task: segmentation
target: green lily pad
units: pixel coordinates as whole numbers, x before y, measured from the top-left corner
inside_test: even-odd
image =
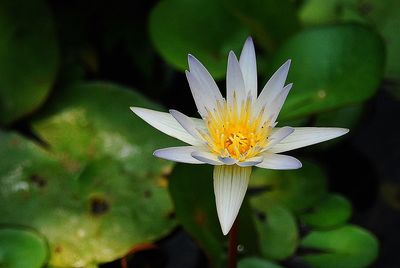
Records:
[[[270,205],[266,204],[266,206],[262,212],[265,218],[264,220],[260,219],[256,221],[260,239],[260,245],[263,256],[269,259],[278,260],[282,260],[292,255],[296,250],[298,242],[298,234],[296,220],[290,211],[284,207],[279,205]]]
[[[160,109],[157,105],[152,104],[140,95],[127,89],[103,83],[89,83],[68,88],[59,92],[43,114],[39,116],[33,124],[33,128],[38,135],[48,146],[47,152],[37,145],[15,134],[1,133],[0,156],[4,160],[0,166],[1,182],[0,202],[8,206],[1,206],[0,213],[5,216],[0,219],[0,223],[19,224],[33,227],[45,235],[49,242],[51,253],[50,264],[54,266],[69,267],[81,267],[114,260],[126,254],[130,248],[138,244],[152,241],[168,233],[175,225],[172,203],[168,193],[166,175],[172,168],[172,163],[154,158],[151,153],[156,149],[176,144],[172,139],[158,132],[130,112],[129,106],[134,105]]]
[[[349,24],[318,27],[305,30],[294,36],[280,48],[274,60],[275,68],[289,58],[293,59],[287,82],[293,82],[294,86],[284,106],[280,116],[280,121],[308,115],[361,102],[372,96],[377,90],[384,71],[384,45],[379,35],[374,31],[364,26]]]
[[[176,215],[179,221],[188,233],[195,238],[206,253],[215,267],[223,267],[227,257],[227,237],[223,236],[217,216],[213,186],[213,167],[209,165],[191,165],[177,164],[170,176],[169,190],[175,205]],[[257,241],[257,235],[250,208],[245,200],[242,206],[239,214],[238,231],[238,244],[241,245],[243,253],[250,254],[257,254],[259,251]]]
[[[238,262],[238,268],[282,268],[282,266],[280,266],[268,260],[263,259],[254,257],[250,257],[242,259]]]
[[[315,206],[305,213],[300,215],[300,218],[302,222],[312,227],[317,228],[329,228],[344,224],[350,218],[351,214],[351,205],[349,201],[345,198],[339,195],[329,194]]]
[[[323,1],[315,0],[307,0],[303,2],[303,3],[299,11],[299,16],[304,25],[313,25],[333,23],[339,21],[356,21],[363,22],[364,20],[358,13],[358,7],[359,1],[355,0],[327,0]]]
[[[385,40],[387,54],[386,61],[386,71],[385,73],[388,78],[396,80],[398,85],[400,82],[400,61],[397,59],[400,52],[400,38],[398,32],[398,26],[400,23],[400,18],[398,15],[400,11],[400,5],[399,1],[393,0],[378,1],[366,0],[359,4],[362,7],[358,10],[368,10],[362,14],[366,19],[374,25]]]
[[[270,52],[276,49],[280,43],[297,30],[299,24],[292,3],[286,0],[281,1],[279,6],[273,1],[227,1],[197,0],[193,1],[177,0],[165,0],[157,3],[150,16],[150,35],[156,49],[167,62],[179,70],[187,70],[187,54],[190,53],[196,56],[208,69],[215,79],[224,78],[226,71],[226,64],[228,52],[232,50],[239,52],[247,36],[251,34],[266,51]],[[280,19],[285,16],[285,20]]]
[[[320,200],[326,193],[326,178],[321,168],[310,162],[302,161],[303,165],[302,169],[286,171],[277,170],[255,169],[253,172],[250,182],[250,187],[258,191],[262,191],[262,193],[251,197],[251,203],[253,207],[262,211],[267,206],[275,204],[281,204],[296,212],[300,212],[305,210]]]
[[[399,14],[400,10],[400,3],[395,0],[387,0],[383,1],[369,0],[360,1],[354,0],[329,0],[325,1],[313,0],[307,0],[302,6],[300,10],[300,18],[304,24],[310,25],[340,22],[358,22],[370,25],[376,29],[382,36],[385,41],[387,57],[386,58],[386,66],[385,75],[389,78],[399,81],[400,77],[400,64],[397,58],[400,47],[400,39],[398,33],[398,26],[400,22]]]
[[[103,82],[92,82],[75,85],[65,89],[54,97],[54,101],[46,107],[46,111],[33,122],[33,129],[40,138],[50,145],[53,151],[64,158],[78,160],[82,163],[105,157],[112,157],[122,164],[127,171],[143,176],[151,175],[151,173],[159,173],[171,168],[173,163],[156,159],[152,154],[155,149],[179,144],[180,143],[150,126],[130,111],[129,106],[138,106],[158,110],[163,110],[160,106],[153,103],[130,89]]]
[[[0,267],[15,268],[24,268],[28,267],[33,268],[40,268],[46,263],[48,256],[48,247],[44,238],[40,235],[27,229],[18,229],[9,227],[9,228],[0,228]]]
[[[239,51],[242,44],[249,32],[230,14],[226,12],[220,1],[204,0],[198,0],[189,2],[182,0],[165,0],[159,2],[152,11],[149,24],[150,34],[155,47],[167,62],[178,69],[183,70],[188,69],[187,60],[187,55],[190,53],[196,56],[208,69],[215,78],[221,78],[225,76],[228,51],[232,49]]]
[[[320,251],[320,253],[311,253],[302,257],[310,266],[317,268],[331,268],[329,267],[357,268],[368,267],[376,258],[378,254],[378,241],[372,234],[362,228],[350,225],[347,225],[340,228],[328,231],[316,231],[312,232],[305,237],[301,243],[302,247],[316,251]]]
[[[0,50],[0,123],[7,124],[31,112],[40,106],[47,96],[53,84],[57,73],[58,61],[58,50],[52,15],[44,2],[40,0],[31,1],[15,0],[6,0],[0,2],[0,37],[1,41]]]

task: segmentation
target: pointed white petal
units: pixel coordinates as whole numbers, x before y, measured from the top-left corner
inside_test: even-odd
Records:
[[[205,90],[195,76],[190,72],[186,71],[186,75],[192,94],[194,100],[199,113],[203,118],[207,115],[207,109],[212,110],[216,103],[216,101],[213,95],[209,94],[208,90]]]
[[[193,145],[201,145],[203,141],[195,138],[186,131],[175,119],[171,114],[138,107],[131,107],[131,109],[134,113],[145,121],[152,126],[162,132],[168,135],[178,139],[186,143]]]
[[[266,109],[266,111],[265,115],[267,119],[271,120],[271,122],[275,122],[278,116],[285,101],[288,94],[291,89],[293,84],[291,83],[284,87],[280,94],[270,103],[269,108]]]
[[[232,107],[234,100],[234,96],[236,96],[236,103],[240,108],[241,102],[245,100],[247,96],[246,97],[245,87],[241,70],[236,56],[233,51],[230,51],[228,59],[227,74],[226,82],[227,84],[227,99],[228,105]]]
[[[182,146],[180,147],[172,147],[156,150],[153,154],[154,156],[168,160],[169,160],[177,162],[195,164],[204,164],[204,162],[202,162],[192,157],[191,154],[197,150],[199,149],[193,146]]]
[[[247,167],[254,166],[261,163],[264,159],[264,157],[262,156],[257,156],[255,157],[250,158],[245,160],[247,161],[238,162],[237,165],[243,167]]]
[[[294,132],[294,128],[286,126],[281,128],[280,128],[273,132],[272,133],[268,139],[269,141],[267,147],[264,149],[266,150],[273,147],[276,143],[277,144]]]
[[[268,153],[263,153],[264,159],[261,163],[256,165],[257,167],[269,169],[287,170],[300,168],[302,166],[301,162],[297,159],[293,157],[285,155],[276,154]]]
[[[199,91],[200,90],[211,97],[215,100],[219,100],[220,101],[223,99],[220,91],[215,81],[211,75],[203,65],[193,56],[189,54],[188,56],[188,60],[190,72],[198,82],[200,87]]]
[[[257,100],[257,105],[256,105],[260,110],[263,106],[267,105],[267,106],[279,95],[283,88],[287,77],[291,62],[291,60],[288,60],[275,72],[266,84],[262,90]]]
[[[176,110],[171,109],[169,112],[187,132],[197,139],[201,140],[201,137],[198,131],[194,122],[191,118],[180,112]]]
[[[277,144],[276,144],[269,149],[268,152],[277,153],[284,152],[303,147],[318,143],[332,139],[343,135],[349,132],[349,130],[344,128],[330,128],[308,127],[301,127],[299,128],[295,128],[294,127],[295,131],[283,140]]]
[[[236,165],[228,166],[224,165],[214,167],[214,190],[218,216],[221,226],[223,234],[226,235],[231,228],[237,216],[246,192],[251,172],[251,167],[240,167]]]
[[[224,163],[218,159],[218,156],[212,153],[204,151],[196,151],[191,154],[191,156],[194,158],[204,163],[210,164],[213,165],[223,165]]]
[[[257,99],[257,73],[256,58],[254,46],[253,41],[250,36],[246,41],[243,48],[241,53],[239,62],[242,73],[246,91],[246,93],[250,93],[253,99]]]

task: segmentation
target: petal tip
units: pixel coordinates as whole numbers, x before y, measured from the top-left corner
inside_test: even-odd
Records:
[[[292,60],[290,59],[289,59],[282,65],[283,71],[284,69],[287,73],[291,65]]]
[[[130,106],[130,110],[135,114],[140,117],[141,117],[141,116],[146,110],[145,108],[137,107],[132,106],[131,108]]]
[[[350,129],[344,128],[336,128],[337,131],[336,134],[332,139],[335,138],[340,137],[348,133],[349,133]]]
[[[302,164],[301,161],[298,160],[298,164],[297,162],[298,166],[294,169],[298,169],[302,168]]]
[[[247,48],[248,49],[254,50],[254,44],[253,40],[251,36],[250,36],[246,39],[243,49]]]
[[[225,227],[221,225],[222,232],[225,237],[229,232],[231,228],[229,227],[230,228],[226,227]]]
[[[199,65],[201,65],[200,61],[194,56],[192,54],[188,54],[188,59],[189,69],[191,70],[194,66]]]
[[[231,60],[235,59],[237,62],[237,57],[234,51],[232,50],[230,50],[229,53],[228,58],[228,62],[231,58]]]
[[[192,67],[193,69],[193,63],[194,65],[197,60],[192,54],[188,54],[188,59],[189,71]]]

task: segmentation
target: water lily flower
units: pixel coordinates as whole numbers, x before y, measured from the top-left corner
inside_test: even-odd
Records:
[[[186,75],[191,91],[201,119],[189,117],[175,110],[171,110],[167,113],[136,107],[131,107],[132,111],[149,124],[159,130],[190,145],[156,150],[153,154],[160,158],[178,162],[194,164],[209,164],[214,165],[214,189],[217,211],[223,234],[227,234],[231,228],[236,218],[245,195],[253,166],[261,168],[285,170],[297,169],[302,166],[301,162],[295,158],[281,153],[335,138],[347,133],[349,129],[337,128],[302,127],[294,128],[288,126],[276,127],[276,120],[283,104],[293,84],[284,85],[288,73],[291,61],[285,62],[273,75],[257,97],[257,72],[255,51],[252,39],[249,37],[244,44],[239,61],[232,50],[229,54],[227,67],[226,86],[226,98],[223,97],[213,78],[202,64],[192,55],[188,55],[189,70]]]

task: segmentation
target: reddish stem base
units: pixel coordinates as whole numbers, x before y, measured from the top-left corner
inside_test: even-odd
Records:
[[[237,242],[238,228],[238,224],[236,219],[229,233],[229,242],[228,251],[229,249],[228,256],[228,268],[236,268],[237,266]]]

